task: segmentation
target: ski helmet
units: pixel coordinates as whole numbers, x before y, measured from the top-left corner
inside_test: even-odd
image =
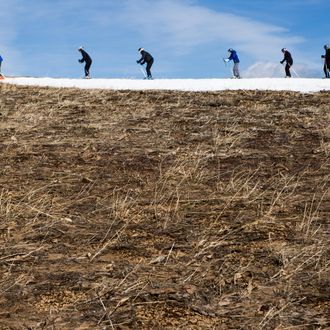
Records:
[[[233,50],[234,49],[230,48],[229,47],[228,52],[233,52]]]
[[[137,50],[140,52],[141,52],[145,49],[142,47]]]
[[[288,50],[286,48],[282,48],[281,50],[283,53]]]
[[[324,44],[324,49],[326,50],[330,48],[330,45],[326,44],[325,46]]]
[[[81,46],[78,48],[78,52],[79,51],[83,50],[83,46]]]

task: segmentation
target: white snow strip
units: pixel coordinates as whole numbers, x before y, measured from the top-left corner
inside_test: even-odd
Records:
[[[164,90],[187,91],[211,91],[234,90],[261,90],[284,91],[311,92],[317,92],[323,90],[330,91],[330,79],[316,79],[294,78],[289,79],[281,78],[261,78],[239,79],[162,79],[148,80],[126,79],[82,79],[36,78],[16,77],[14,78],[7,78],[0,82],[12,84],[36,86],[44,86],[60,88],[100,89],[123,90]]]

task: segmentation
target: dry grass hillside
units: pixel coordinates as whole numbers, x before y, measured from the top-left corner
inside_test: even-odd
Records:
[[[261,329],[329,329],[330,276],[329,272],[330,154],[330,93],[305,94],[282,92],[235,91],[204,93],[153,91],[133,92],[22,87],[0,84],[0,329],[57,329]]]

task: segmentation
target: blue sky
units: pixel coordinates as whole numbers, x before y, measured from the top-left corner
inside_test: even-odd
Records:
[[[80,57],[77,48],[83,45],[93,59],[91,73],[93,77],[106,78],[140,78],[142,74],[136,61],[139,57],[138,48],[143,47],[154,56],[153,76],[157,78],[221,78],[230,76],[230,67],[224,65],[222,58],[227,55],[227,48],[233,48],[237,50],[241,60],[240,68],[244,77],[282,77],[284,73],[283,67],[278,62],[282,59],[281,48],[286,47],[292,52],[296,71],[303,77],[322,77],[323,72],[320,56],[324,52],[323,45],[330,43],[330,0],[233,0],[229,1],[213,0],[74,0],[0,0],[0,53],[4,59],[2,70],[4,74],[13,75],[64,77],[78,78],[83,76],[83,66],[77,62]]]

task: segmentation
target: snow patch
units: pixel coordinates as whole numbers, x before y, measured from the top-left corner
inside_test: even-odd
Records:
[[[317,92],[323,90],[330,91],[330,79],[286,78],[262,78],[240,79],[162,79],[148,80],[126,79],[92,79],[88,80],[82,79],[74,79],[38,78],[16,77],[14,78],[7,78],[1,83],[6,83],[19,85],[40,86],[44,86],[60,88],[100,89],[121,90],[162,90],[185,91],[212,91],[235,90],[261,90],[284,91],[311,92]]]

